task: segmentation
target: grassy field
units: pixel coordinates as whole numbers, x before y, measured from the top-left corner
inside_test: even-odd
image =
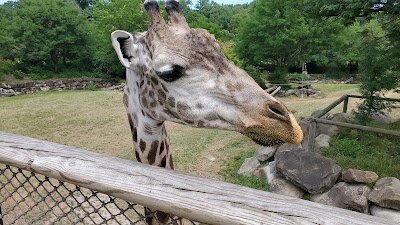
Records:
[[[64,91],[62,92],[46,92],[30,95],[19,96],[8,98],[0,98],[0,130],[63,144],[128,159],[134,159],[131,141],[131,136],[124,108],[122,104],[122,93],[118,92],[96,91]],[[238,133],[225,131],[193,128],[167,122],[167,128],[174,151],[174,160],[177,169],[191,173],[237,183],[244,183],[257,188],[266,189],[265,184],[256,180],[251,180],[235,175],[241,161],[250,155],[258,147],[251,140]],[[309,116],[314,111],[325,107],[344,94],[349,93],[357,93],[358,85],[334,84],[317,84],[316,86],[323,91],[324,95],[318,98],[298,98],[292,97],[279,99],[287,104],[290,109],[294,110],[297,118]],[[354,106],[357,103],[352,101],[350,105]]]

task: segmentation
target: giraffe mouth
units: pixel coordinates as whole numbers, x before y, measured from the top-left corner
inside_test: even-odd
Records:
[[[261,133],[259,128],[249,128],[251,129],[247,129],[243,134],[250,138],[256,143],[260,145],[269,147],[270,146],[275,146],[283,144],[285,142],[279,139],[271,137],[268,135],[262,132]]]

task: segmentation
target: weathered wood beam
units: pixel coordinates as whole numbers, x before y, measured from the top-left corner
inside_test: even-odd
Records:
[[[398,223],[346,210],[319,204],[304,200],[288,197],[215,180],[192,175],[178,171],[174,171],[142,164],[131,161],[66,146],[8,133],[0,132],[0,162],[34,172],[104,193],[138,204],[193,220],[209,224],[249,225],[272,224],[280,225],[291,224],[295,225],[304,224],[326,224],[383,225],[381,224],[394,225]]]

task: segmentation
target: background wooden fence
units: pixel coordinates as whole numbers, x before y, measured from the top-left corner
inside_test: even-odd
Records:
[[[290,224],[331,224],[380,225],[384,224],[393,225],[397,223],[343,209],[323,205],[308,201],[257,190],[216,180],[196,176],[178,171],[168,170],[114,157],[26,137],[7,133],[0,131],[0,163],[42,175],[75,185],[80,189],[84,188],[132,203],[167,212],[188,219],[208,224],[250,225],[273,224],[279,225]],[[3,216],[11,212],[5,211],[2,202]]]
[[[315,145],[315,141],[317,129],[317,123],[333,125],[355,129],[371,132],[386,134],[390,135],[399,136],[400,138],[400,132],[398,131],[384,129],[372,127],[365,126],[354,124],[334,121],[320,118],[331,110],[343,102],[343,108],[342,112],[347,114],[348,108],[348,104],[349,98],[356,98],[363,99],[363,96],[353,95],[345,95],[340,98],[328,106],[312,117],[310,119],[311,124],[310,125],[309,133],[308,138],[308,149],[313,152]],[[400,99],[388,98],[384,98],[376,97],[376,101],[383,101],[400,102]]]

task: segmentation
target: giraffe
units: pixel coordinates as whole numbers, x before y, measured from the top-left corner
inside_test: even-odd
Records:
[[[266,146],[277,145],[287,142],[292,143],[300,143],[303,138],[303,134],[293,115],[286,106],[260,88],[252,78],[243,70],[236,66],[224,56],[214,36],[202,29],[190,29],[176,0],[167,0],[166,9],[168,16],[168,23],[164,21],[156,0],[145,0],[144,6],[148,14],[149,22],[147,31],[130,33],[125,31],[117,30],[111,34],[112,44],[122,65],[126,68],[126,84],[123,100],[132,134],[133,143],[137,160],[142,163],[173,169],[172,153],[165,126],[165,120],[196,127],[237,131],[249,137],[258,144]],[[168,214],[161,212],[152,212],[157,220],[152,217],[147,218],[147,224],[166,224],[170,218]],[[148,214],[151,209],[146,209]]]

